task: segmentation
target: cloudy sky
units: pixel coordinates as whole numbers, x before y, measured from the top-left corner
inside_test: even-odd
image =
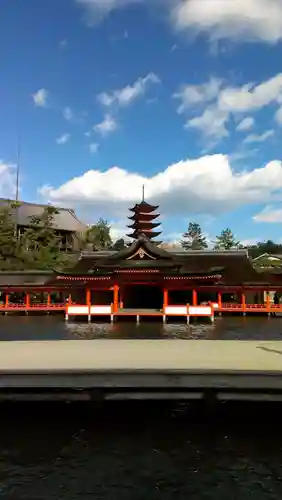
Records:
[[[211,239],[223,228],[230,226],[241,241],[253,241],[271,238],[282,242],[282,165],[281,161],[282,115],[282,0],[2,0],[0,21],[1,73],[0,196],[13,197],[15,190],[15,166],[17,155],[17,137],[20,136],[21,198],[28,201],[49,202],[74,208],[86,222],[94,222],[101,216],[114,223],[115,235],[123,235],[128,208],[140,200],[143,183],[147,200],[160,205],[165,239],[175,240],[186,228],[189,220],[197,220]]]

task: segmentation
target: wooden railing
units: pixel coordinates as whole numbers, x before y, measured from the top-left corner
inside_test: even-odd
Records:
[[[219,305],[207,303],[206,305],[212,305],[215,312],[235,312],[239,313],[250,312],[256,313],[263,312],[267,313],[276,312],[282,312],[282,304],[243,304],[230,302],[230,303],[225,302]],[[76,303],[32,303],[28,304],[23,302],[19,303],[14,303],[10,302],[0,304],[0,312],[11,311],[40,311],[44,312],[59,311],[66,311],[68,306],[76,306]],[[115,314],[114,304],[111,304],[111,314]],[[162,311],[164,313],[165,309],[169,305],[165,305]],[[204,305],[199,303],[197,307],[203,307]],[[182,306],[187,308],[190,304]]]
[[[11,310],[47,310],[45,311],[52,310],[65,310],[67,304],[63,303],[49,303],[51,304],[43,303],[28,304],[22,303],[9,303],[7,304],[0,304],[0,311]]]
[[[281,311],[282,313],[282,304],[271,304],[267,305],[266,303],[264,304],[250,304],[228,303],[222,303],[220,308],[217,310],[222,311],[236,311],[240,312],[255,311],[269,312],[276,311]]]

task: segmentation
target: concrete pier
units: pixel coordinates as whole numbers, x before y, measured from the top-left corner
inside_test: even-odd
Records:
[[[51,400],[53,392],[58,390],[74,399],[90,399],[98,397],[102,399],[134,399],[139,398],[158,399],[162,397],[166,399],[192,399],[204,397],[207,392],[215,394],[219,399],[252,399],[268,398],[273,400],[282,399],[282,342],[229,341],[211,340],[190,341],[173,340],[101,340],[83,341],[1,342],[0,357],[0,399],[8,399],[20,392],[20,398],[25,392],[27,399],[34,393],[35,399],[39,397],[40,391],[44,391],[44,398],[49,393]]]

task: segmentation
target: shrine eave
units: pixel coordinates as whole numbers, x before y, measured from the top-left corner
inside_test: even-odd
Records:
[[[223,276],[215,275],[181,275],[177,276],[167,275],[163,274],[159,269],[130,269],[124,270],[123,268],[112,273],[111,276],[93,276],[89,275],[73,276],[67,276],[61,275],[56,277],[57,281],[77,281],[81,282],[94,281],[109,281],[119,274],[134,274],[138,275],[151,274],[159,274],[165,280],[188,280],[192,281],[201,280],[219,280]]]

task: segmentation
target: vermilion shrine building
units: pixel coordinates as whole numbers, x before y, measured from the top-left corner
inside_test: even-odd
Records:
[[[131,208],[130,225],[132,232],[128,235],[134,240],[131,245],[120,251],[104,251],[82,252],[80,259],[74,267],[64,272],[40,275],[34,284],[20,283],[3,283],[3,274],[0,273],[0,288],[6,296],[1,310],[10,310],[14,308],[10,300],[11,293],[20,292],[25,294],[25,299],[20,307],[27,309],[58,310],[73,309],[71,314],[96,316],[101,315],[136,315],[140,316],[187,315],[187,303],[192,307],[195,314],[208,304],[213,304],[214,311],[223,312],[267,312],[282,312],[282,305],[273,302],[273,294],[282,290],[282,280],[279,275],[257,272],[253,267],[246,251],[242,250],[224,251],[173,251],[162,249],[154,239],[160,235],[157,210],[159,206],[153,206],[143,201]],[[35,292],[40,293],[45,296],[40,304],[33,304],[32,297]],[[60,293],[61,303],[53,302],[52,295],[56,292]],[[6,281],[11,280],[11,275],[6,274]],[[20,281],[20,272],[17,279]]]
[[[162,232],[157,231],[160,224],[156,221],[159,215],[155,211],[160,207],[151,205],[143,201],[131,208],[130,225],[132,232],[127,235],[135,241],[128,247],[118,252],[108,251],[83,253],[77,265],[71,271],[56,275],[56,282],[68,286],[72,293],[72,300],[78,304],[85,304],[89,306],[112,305],[113,314],[124,313],[159,314],[164,312],[167,306],[184,307],[188,304],[198,306],[212,302],[218,311],[236,309],[243,311],[247,310],[257,311],[271,307],[271,296],[268,292],[277,290],[282,284],[278,276],[271,274],[257,272],[253,267],[246,251],[235,250],[231,251],[170,251],[160,248],[159,243],[154,241]],[[179,311],[176,307],[171,309],[175,314]]]

